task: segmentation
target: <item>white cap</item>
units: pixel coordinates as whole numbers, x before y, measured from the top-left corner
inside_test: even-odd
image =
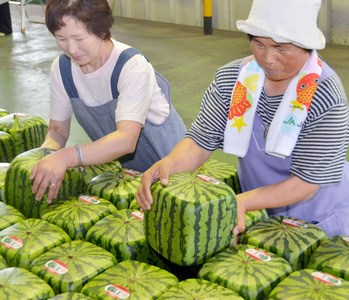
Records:
[[[321,0],[254,0],[252,6],[249,16],[247,20],[238,20],[236,24],[238,29],[246,33],[254,36],[271,38],[277,43],[291,43],[300,47],[313,50],[324,49],[326,42],[325,37],[317,25],[318,14],[321,6]]]

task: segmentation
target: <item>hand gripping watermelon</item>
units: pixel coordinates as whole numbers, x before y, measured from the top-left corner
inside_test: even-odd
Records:
[[[173,274],[154,266],[141,262],[131,260],[127,260],[119,263],[97,276],[89,282],[82,288],[81,293],[89,296],[95,299],[109,299],[113,298],[120,299],[145,300],[158,299],[157,297],[169,288],[177,283],[178,279]]]
[[[0,118],[0,130],[9,133],[12,137],[14,144],[14,148],[16,156],[26,151],[36,148],[40,147],[44,141],[48,128],[47,123],[40,117],[28,114],[18,113],[12,113],[14,114],[9,114]]]
[[[116,259],[113,255],[102,248],[85,241],[75,240],[58,246],[37,257],[29,266],[29,270],[50,284],[56,294],[67,292],[80,292],[80,291],[84,284],[96,276],[117,263]]]
[[[150,210],[145,212],[145,232],[147,240],[151,247],[161,255],[173,263],[183,266],[199,265],[229,245],[232,240],[232,235],[231,231],[236,223],[236,200],[234,191],[226,184],[213,178],[202,174],[182,172],[171,175],[168,186],[164,187],[160,182],[156,182],[152,187],[152,193],[154,201]]]
[[[32,188],[32,183],[29,178],[33,167],[40,159],[54,152],[53,150],[45,148],[37,148],[25,152],[17,156],[10,164],[10,166],[7,171],[5,182],[5,202],[17,209],[27,218],[40,218],[41,214],[41,211],[47,208],[46,196],[43,197],[41,201],[37,201],[31,190]],[[60,199],[67,199],[71,196],[75,196],[79,194],[82,186],[82,178],[79,168],[71,168],[66,171],[64,179],[60,188],[57,200]]]
[[[86,191],[88,193],[108,200],[112,202],[119,210],[124,209],[128,209],[132,200],[133,200],[140,184],[141,173],[128,169],[122,168],[117,171],[113,172],[106,172],[99,175],[95,177],[87,184]]]
[[[315,251],[311,257],[308,266],[308,268],[322,271],[344,279],[349,281],[349,236],[335,236],[330,238],[325,239],[321,244]]]
[[[243,244],[250,244],[276,254],[286,259],[291,265],[294,270],[298,270],[307,266],[311,255],[320,244],[322,240],[326,238],[324,231],[316,225],[292,218],[284,216],[272,216],[265,220],[257,223],[246,232]]]
[[[0,150],[1,148],[0,155],[0,162],[11,162],[16,155],[15,150],[14,142],[12,137],[10,134],[3,131],[0,131]]]
[[[86,240],[105,249],[114,255],[119,262],[125,260],[135,260],[149,263],[149,246],[145,238],[143,220],[143,213],[139,211],[134,211],[126,209],[123,209],[105,217],[92,226],[88,231],[86,236]]]
[[[25,219],[5,229],[0,231],[0,253],[6,260],[9,266],[16,267],[28,268],[30,263],[41,254],[59,245],[70,241],[69,236],[61,229],[54,225],[49,223],[46,221],[38,219]]]
[[[157,300],[182,300],[194,299],[201,300],[243,300],[243,298],[233,291],[217,284],[206,280],[201,279],[197,279],[191,278],[180,282],[169,289],[157,298]]]
[[[283,279],[293,271],[290,264],[284,259],[270,252],[267,252],[249,245],[238,245],[235,247],[228,248],[217,254],[202,266],[198,274],[198,278],[206,279],[230,289],[236,292],[245,299],[266,299],[273,288]]]
[[[0,230],[2,230],[20,221],[25,219],[25,218],[22,213],[21,213],[16,209],[11,206],[4,203],[0,202]]]
[[[51,205],[41,213],[41,218],[61,228],[68,233],[71,239],[75,240],[79,239],[83,240],[91,226],[106,216],[117,211],[116,207],[109,201],[95,196],[85,195],[80,195],[78,196],[60,200]]]
[[[266,220],[268,218],[268,214],[266,210],[264,209],[260,210],[257,210],[249,211],[245,213],[245,230],[239,234],[238,238],[238,242],[241,243],[243,242],[245,235],[246,232],[257,223],[260,221]]]
[[[217,179],[224,182],[233,189],[236,194],[241,193],[241,189],[238,177],[237,168],[232,164],[231,164],[224,162],[219,161],[215,159],[210,158],[196,171],[199,173],[204,174]]]
[[[47,299],[54,296],[54,293],[52,289],[45,281],[23,268],[11,267],[12,268],[7,268],[0,271],[0,299],[6,300],[43,299]]]
[[[325,300],[347,300],[349,295],[349,282],[326,273],[311,269],[302,269],[292,273],[277,285],[270,294],[268,300],[298,300],[302,299],[306,300],[310,299]]]

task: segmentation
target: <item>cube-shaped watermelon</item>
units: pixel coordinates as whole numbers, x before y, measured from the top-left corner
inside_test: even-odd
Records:
[[[119,263],[97,276],[89,282],[82,288],[81,293],[89,296],[95,299],[107,299],[111,298],[126,299],[140,299],[145,300],[158,299],[157,297],[174,285],[178,282],[177,277],[167,271],[145,263],[131,260],[127,260]]]
[[[135,260],[145,262],[149,262],[149,246],[145,238],[143,220],[144,217],[142,212],[125,209],[114,212],[113,214],[112,214],[105,217],[92,226],[88,231],[86,236],[86,240],[105,249],[114,255],[119,262],[125,260]]]
[[[1,148],[0,155],[0,162],[11,162],[16,155],[14,143],[12,136],[8,133],[3,131],[0,131],[0,150]]]
[[[75,197],[71,197],[68,199],[64,199],[57,201],[44,210],[41,214],[41,218],[63,229],[73,240],[84,239],[88,230],[92,227],[91,226],[106,216],[117,211],[116,207],[109,201],[95,196],[85,195],[80,195]]]
[[[58,227],[43,220],[37,219],[26,219],[15,224],[0,231],[0,238],[1,242],[0,247],[0,253],[6,260],[9,266],[16,267],[28,268],[31,262],[40,255],[57,246],[70,241],[68,234]]]
[[[116,259],[113,255],[102,248],[88,242],[79,240],[75,240],[56,247],[37,257],[29,266],[29,270],[50,284],[56,294],[67,292],[80,292],[83,285],[96,276],[117,263]]]
[[[202,266],[198,274],[198,278],[205,279],[219,284],[236,292],[245,299],[266,299],[273,288],[288,275],[292,272],[292,267],[286,260],[274,254],[250,245],[240,244],[235,247],[228,248],[217,254]]]
[[[2,202],[0,202],[0,230],[2,230],[8,227],[25,219],[24,215],[19,211],[11,206],[6,204]]]
[[[243,243],[253,245],[276,254],[286,259],[291,265],[294,271],[304,268],[308,265],[309,258],[320,244],[326,237],[325,232],[319,227],[313,224],[297,219],[285,216],[272,216],[265,220],[259,222],[253,226],[246,232]]]
[[[203,174],[182,172],[171,175],[168,186],[162,186],[161,182],[156,182],[152,187],[153,203],[151,209],[145,212],[145,232],[147,240],[151,247],[161,255],[170,261],[181,266],[199,265],[232,243],[232,230],[236,223],[237,213],[236,209],[237,205],[234,191],[225,183]]]

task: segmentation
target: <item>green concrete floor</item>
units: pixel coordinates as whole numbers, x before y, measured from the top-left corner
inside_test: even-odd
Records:
[[[124,18],[117,17],[112,31],[113,37],[120,41],[136,47],[144,53],[156,69],[170,81],[172,88],[172,101],[188,127],[198,112],[202,96],[206,88],[213,78],[215,70],[220,66],[230,61],[250,54],[246,36],[240,33],[228,31],[214,30],[212,35],[203,35],[202,28]],[[0,107],[12,113],[19,112],[34,114],[43,118],[48,121],[49,101],[49,71],[52,60],[60,53],[52,36],[43,24],[33,23],[27,23],[25,34],[20,31],[20,15],[18,9],[12,4],[11,8],[13,29],[13,35],[0,38]],[[348,96],[349,94],[349,46],[328,45],[320,53],[337,72],[342,80]],[[87,142],[88,138],[74,119],[72,126],[69,145]],[[28,14],[31,20],[43,21],[43,9],[38,5],[27,5]],[[236,163],[236,158],[216,150],[213,157],[229,162]]]

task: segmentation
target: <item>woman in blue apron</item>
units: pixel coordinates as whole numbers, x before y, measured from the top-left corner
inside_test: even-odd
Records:
[[[142,172],[170,152],[175,145],[184,137],[186,128],[181,118],[171,103],[170,87],[167,81],[159,74],[139,51],[125,44],[111,38],[110,30],[114,20],[107,0],[48,0],[46,10],[46,25],[55,38],[58,46],[64,53],[52,63],[50,78],[51,97],[50,120],[47,136],[42,147],[58,150],[42,159],[32,170],[33,186],[32,190],[36,195],[36,199],[40,200],[48,188],[47,202],[51,202],[57,195],[66,170],[71,167],[103,163],[117,159],[126,167]],[[71,119],[73,115],[93,142],[71,147],[65,147],[69,134]]]
[[[237,197],[238,205],[238,222],[233,231],[235,236],[244,230],[245,226],[244,214],[248,211],[259,209],[267,209],[269,215],[284,215],[304,220],[319,225],[328,235],[349,234],[349,165],[346,160],[349,138],[349,111],[347,99],[341,82],[336,74],[319,55],[316,50],[325,48],[325,38],[317,26],[317,19],[322,0],[267,0],[254,0],[248,19],[237,21],[237,28],[248,34],[252,56],[233,61],[217,70],[215,78],[204,94],[200,112],[184,139],[173,150],[170,154],[158,162],[143,174],[141,186],[137,194],[137,200],[142,209],[149,209],[152,203],[149,186],[157,177],[165,185],[171,173],[179,171],[191,171],[198,168],[217,147],[239,157],[238,173],[242,191]]]

